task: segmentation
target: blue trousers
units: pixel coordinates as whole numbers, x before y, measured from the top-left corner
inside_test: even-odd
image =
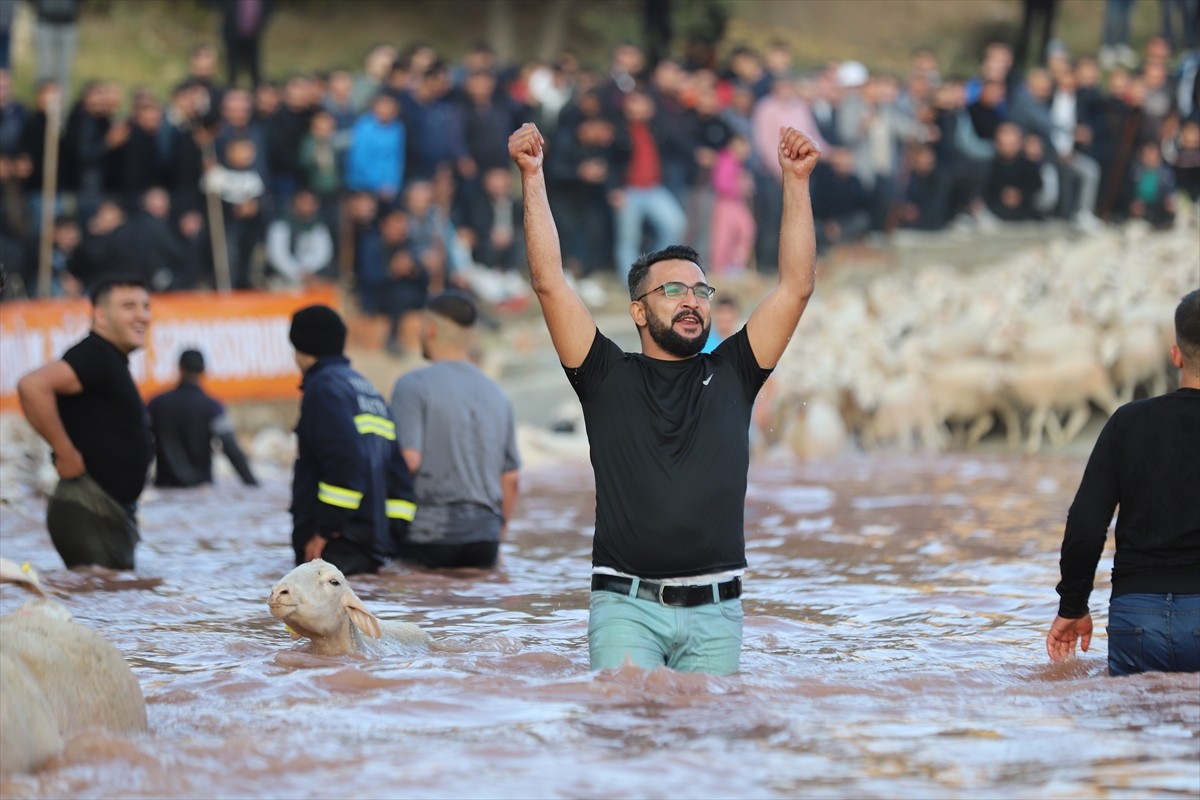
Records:
[[[1109,642],[1109,673],[1115,677],[1150,671],[1183,672],[1200,672],[1200,594],[1127,594],[1113,598],[1110,603],[1107,629]]]
[[[713,604],[686,608],[662,606],[655,602],[606,591],[593,591],[590,596],[589,635],[590,666],[592,670],[618,668],[628,659],[641,668],[651,670],[663,666],[682,672],[698,672],[722,675],[732,674],[738,671],[743,634],[743,612],[740,598]],[[630,590],[636,592],[637,581]]]

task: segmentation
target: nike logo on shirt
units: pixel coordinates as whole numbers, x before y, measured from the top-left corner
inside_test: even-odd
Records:
[[[702,381],[702,385],[703,385],[707,386],[711,380],[713,376],[714,375],[710,373],[710,374],[707,378]]]

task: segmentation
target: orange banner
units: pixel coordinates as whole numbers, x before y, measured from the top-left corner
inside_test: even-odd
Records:
[[[176,384],[179,353],[186,349],[197,349],[206,356],[205,386],[213,395],[226,402],[299,398],[300,376],[288,337],[291,316],[298,308],[321,302],[340,309],[340,299],[336,288],[291,293],[234,292],[229,294],[201,293],[156,294],[151,297],[152,320],[146,349],[130,355],[130,371],[146,399]],[[88,300],[37,300],[0,303],[0,412],[20,411],[15,386],[22,375],[58,357],[87,334],[91,309]]]

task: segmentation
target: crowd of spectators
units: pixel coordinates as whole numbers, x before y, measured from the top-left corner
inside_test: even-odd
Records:
[[[0,246],[17,292],[35,295],[46,141],[57,145],[57,192],[53,218],[51,295],[72,296],[115,263],[141,270],[158,292],[221,286],[224,261],[232,289],[295,287],[340,281],[352,289],[362,312],[388,317],[394,342],[401,316],[447,285],[458,286],[499,307],[526,302],[522,223],[505,141],[522,122],[535,121],[548,138],[546,174],[567,266],[584,291],[598,274],[623,276],[639,251],[681,242],[692,245],[715,276],[775,268],[782,180],[773,150],[782,124],[808,131],[825,152],[812,184],[819,250],[884,239],[895,229],[985,228],[1013,221],[1062,218],[1084,231],[1132,218],[1170,226],[1180,193],[1195,202],[1200,188],[1200,120],[1195,42],[1174,56],[1165,37],[1153,37],[1134,68],[1071,54],[1055,41],[1031,70],[1015,65],[1009,43],[989,43],[975,76],[944,75],[932,50],[918,51],[905,75],[875,73],[852,59],[800,74],[789,46],[735,47],[721,64],[694,64],[668,59],[650,65],[641,47],[621,43],[602,69],[587,69],[568,51],[548,63],[500,64],[489,45],[480,42],[453,64],[424,42],[371,47],[360,70],[340,68],[273,81],[257,77],[248,88],[218,80],[219,52],[207,44],[188,56],[188,76],[163,98],[148,90],[90,79],[64,110],[60,136],[46,136],[48,112],[59,87],[45,80],[26,103],[12,96],[8,72],[0,69]]]

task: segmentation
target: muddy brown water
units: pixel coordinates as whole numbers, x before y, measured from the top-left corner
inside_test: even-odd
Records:
[[[43,501],[32,494],[1,509],[2,555],[36,564],[79,621],[100,631],[127,656],[147,697],[151,733],[133,737],[84,732],[42,773],[0,780],[3,797],[522,797],[579,798],[840,797],[1195,797],[1200,795],[1200,676],[1159,674],[1112,680],[1105,675],[1108,550],[1094,601],[1098,633],[1091,652],[1062,666],[1047,663],[1042,639],[1056,608],[1057,553],[1065,514],[1083,468],[1081,457],[849,456],[822,463],[754,463],[747,501],[748,559],[745,648],[740,675],[715,677],[626,669],[592,675],[587,668],[586,606],[593,503],[587,463],[543,465],[524,474],[524,492],[498,572],[430,575],[392,564],[380,575],[352,579],[357,592],[380,617],[413,620],[431,632],[438,646],[413,658],[318,658],[299,653],[265,605],[269,587],[290,568],[287,475],[267,475],[259,491],[225,482],[211,489],[148,493],[143,506],[139,574],[164,579],[157,588],[110,591],[61,568],[42,526]],[[26,598],[15,586],[1,588],[0,609],[10,612]]]

